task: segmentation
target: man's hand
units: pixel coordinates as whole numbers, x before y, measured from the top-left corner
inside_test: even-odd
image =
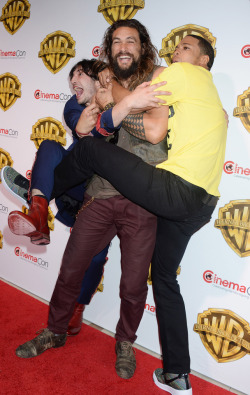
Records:
[[[110,82],[111,84],[113,76],[113,74],[108,67],[99,73],[98,74],[98,78],[100,83],[102,87],[107,88]]]
[[[76,126],[76,132],[79,138],[85,137],[85,136],[89,135],[92,130],[95,126],[97,121],[98,114],[100,113],[100,110],[98,106],[95,102],[93,102],[83,110]]]
[[[107,86],[107,88],[105,88],[101,86],[99,87],[95,96],[95,100],[101,109],[104,109],[105,106],[110,103],[113,102],[112,89],[112,85],[110,82]]]
[[[138,86],[127,98],[131,110],[143,110],[145,111],[150,108],[155,108],[160,107],[160,104],[166,104],[165,100],[159,98],[158,96],[165,95],[171,95],[171,92],[158,90],[156,92],[155,89],[167,84],[164,81],[159,83],[151,85],[151,82],[145,82]]]

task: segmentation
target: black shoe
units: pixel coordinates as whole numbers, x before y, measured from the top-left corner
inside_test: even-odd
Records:
[[[153,379],[156,385],[163,390],[168,392],[173,395],[192,395],[192,390],[190,382],[188,373],[182,374],[163,373],[163,369],[156,369],[153,375]]]
[[[135,353],[134,351],[131,343],[127,341],[123,341],[121,342],[117,341],[116,344],[115,350],[116,350],[117,357],[115,366],[117,375],[123,379],[127,379],[131,378],[134,374],[136,368],[136,364]]]
[[[67,334],[60,334],[56,335],[47,328],[46,328],[36,337],[30,341],[27,342],[19,346],[16,350],[16,355],[21,358],[31,358],[37,356],[41,354],[45,351],[50,348],[57,348],[63,346],[65,343],[67,338]]]

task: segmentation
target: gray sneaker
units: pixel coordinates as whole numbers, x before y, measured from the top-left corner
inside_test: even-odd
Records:
[[[132,346],[132,343],[131,343],[127,341],[123,341],[121,342],[117,341],[116,344],[115,348],[117,356],[115,367],[117,375],[123,379],[127,379],[131,378],[134,374],[136,368],[136,364],[135,353]]]
[[[156,369],[153,375],[153,379],[156,385],[157,386],[163,390],[173,395],[192,395],[192,391],[191,384],[190,382],[188,373],[182,374],[163,373],[163,369]]]
[[[55,334],[46,327],[38,336],[31,340],[19,346],[16,350],[16,355],[21,358],[31,358],[37,356],[41,354],[48,349],[53,348],[57,348],[63,346],[65,343],[67,338],[67,334]]]
[[[4,187],[14,196],[20,200],[21,200],[22,204],[29,208],[29,205],[27,201],[28,198],[29,180],[24,177],[14,169],[10,166],[6,166],[2,168],[1,173],[1,180]]]

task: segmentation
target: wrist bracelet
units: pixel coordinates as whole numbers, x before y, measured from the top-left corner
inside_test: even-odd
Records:
[[[104,111],[105,111],[115,106],[115,103],[113,102],[108,103],[106,106],[105,104]]]

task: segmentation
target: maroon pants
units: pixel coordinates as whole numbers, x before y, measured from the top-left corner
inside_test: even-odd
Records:
[[[120,239],[121,257],[121,266],[120,295],[121,300],[120,315],[116,330],[116,339],[120,341],[126,340],[133,343],[136,338],[136,332],[140,323],[144,310],[147,293],[147,280],[149,268],[154,248],[157,222],[155,216],[127,199],[120,195],[106,199],[96,199],[88,205],[79,213],[64,254],[60,272],[50,303],[48,326],[50,330],[56,333],[65,333],[81,288],[82,279],[93,257],[99,252],[117,235]],[[86,195],[84,205],[90,198]]]

